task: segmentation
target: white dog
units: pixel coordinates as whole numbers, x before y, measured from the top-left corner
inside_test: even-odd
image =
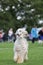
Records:
[[[26,28],[20,28],[16,31],[15,35],[16,33],[16,40],[14,44],[14,61],[16,61],[18,63],[23,63],[25,61],[23,60],[28,60],[28,43],[26,39],[26,37],[28,34],[26,30],[24,29]]]

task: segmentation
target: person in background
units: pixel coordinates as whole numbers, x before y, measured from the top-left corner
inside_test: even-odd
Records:
[[[11,41],[9,42],[13,41],[13,29],[11,27],[8,32],[8,41]]]
[[[8,41],[8,36],[7,32],[4,32],[3,39],[4,43],[6,41]]]
[[[3,37],[4,33],[2,28],[0,31],[0,42],[4,41],[3,40]]]
[[[0,42],[2,42],[2,36],[3,38],[2,34],[2,31],[0,31]]]
[[[38,35],[39,33],[39,38],[38,42],[41,43],[43,42],[43,28],[39,31]]]
[[[38,35],[37,30],[37,26],[34,25],[34,26],[31,30],[32,42],[33,44],[37,39],[38,41]]]

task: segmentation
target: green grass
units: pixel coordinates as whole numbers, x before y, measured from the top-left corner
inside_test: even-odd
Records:
[[[15,63],[13,60],[13,43],[3,42],[4,43],[0,43],[0,65],[43,65],[43,44],[41,45],[36,42],[33,44],[30,42],[29,43],[29,53],[28,54],[29,60],[24,62],[25,63],[19,64]]]

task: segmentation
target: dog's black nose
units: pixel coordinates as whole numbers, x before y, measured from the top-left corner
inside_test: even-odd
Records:
[[[16,35],[21,36],[19,34]]]

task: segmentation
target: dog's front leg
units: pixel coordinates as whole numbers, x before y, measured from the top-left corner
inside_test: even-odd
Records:
[[[17,63],[23,63],[24,61],[24,54],[20,53],[19,52]]]
[[[15,52],[14,55],[14,60],[16,63],[17,59],[17,52]]]
[[[24,58],[20,56],[18,56],[17,64],[18,63],[23,63],[24,62]]]

